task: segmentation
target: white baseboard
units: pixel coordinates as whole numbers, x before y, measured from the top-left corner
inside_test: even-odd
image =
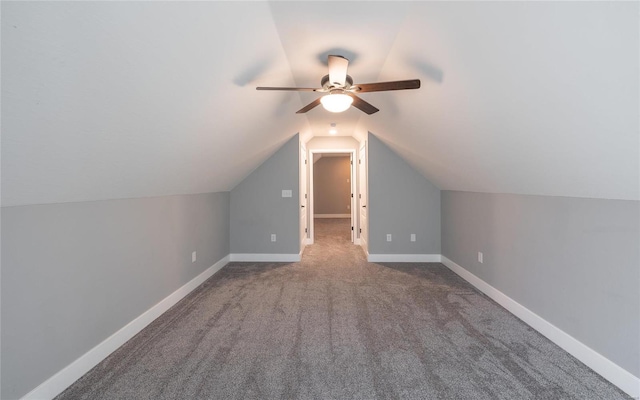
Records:
[[[634,398],[640,398],[640,379],[555,326],[490,285],[478,277],[446,257],[442,255],[442,263],[458,275],[526,323],[606,379]]]
[[[368,254],[368,258],[367,258],[369,262],[441,262],[441,254]]]
[[[367,254],[369,262],[441,262],[450,269],[512,313],[609,381],[634,398],[640,398],[640,379],[550,323],[446,257],[435,254],[397,254]],[[231,261],[263,261],[272,262],[276,261],[293,262],[300,261],[300,254],[230,254],[219,261],[145,312],[76,360],[25,395],[22,399],[51,399],[55,397],[114,351],[121,346],[210,277]]]
[[[245,254],[235,253],[231,253],[230,256],[230,261],[245,262],[299,262],[301,259],[301,254],[267,254],[249,253]]]
[[[350,218],[351,216],[351,214],[314,214],[314,218]]]
[[[229,254],[149,309],[73,362],[42,383],[21,399],[52,399],[59,394],[130,339],[214,274],[229,262]]]

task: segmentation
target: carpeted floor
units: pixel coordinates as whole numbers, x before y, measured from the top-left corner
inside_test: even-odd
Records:
[[[316,244],[306,247],[302,263],[231,263],[61,394],[59,399],[475,399],[627,399],[625,394],[472,287],[441,264],[368,264],[360,248],[351,244],[348,220],[316,220]]]

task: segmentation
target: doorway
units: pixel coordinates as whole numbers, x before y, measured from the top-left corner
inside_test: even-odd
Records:
[[[300,181],[299,183],[300,205],[301,203],[300,212],[300,253],[301,255],[308,240],[308,213],[309,205],[307,189],[308,156],[306,147],[301,141],[300,146],[300,172],[299,177]]]
[[[308,244],[314,243],[315,237],[315,220],[330,219],[338,219],[344,222],[336,225],[345,227],[352,243],[356,242],[355,226],[356,216],[356,183],[355,150],[341,150],[311,149],[309,157],[309,204],[308,223],[309,233]],[[349,221],[345,225],[344,221]]]
[[[358,162],[358,209],[359,225],[358,238],[360,246],[361,246],[366,254],[368,254],[368,211],[367,207],[368,199],[367,154],[367,145],[365,141],[359,149]]]

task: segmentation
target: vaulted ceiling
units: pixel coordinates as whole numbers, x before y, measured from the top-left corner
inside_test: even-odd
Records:
[[[361,140],[372,131],[442,189],[624,199],[640,199],[639,76],[638,2],[85,2],[2,2],[2,206],[210,192],[230,190],[297,131],[305,139],[328,134],[329,123],[336,122],[340,133]],[[369,117],[355,109],[333,115],[319,107],[302,116],[294,112],[315,98],[313,93],[257,92],[255,86],[316,86],[327,72],[326,55],[342,54],[351,60],[349,73],[357,83],[419,78],[423,88],[410,91],[361,94],[382,111]]]

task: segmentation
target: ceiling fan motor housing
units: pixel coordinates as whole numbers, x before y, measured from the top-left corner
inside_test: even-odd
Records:
[[[350,75],[346,75],[345,83],[344,87],[334,85],[330,81],[329,75],[325,75],[321,80],[321,85],[323,89],[328,90],[336,88],[347,89],[351,88],[353,84],[353,80],[351,76]]]

